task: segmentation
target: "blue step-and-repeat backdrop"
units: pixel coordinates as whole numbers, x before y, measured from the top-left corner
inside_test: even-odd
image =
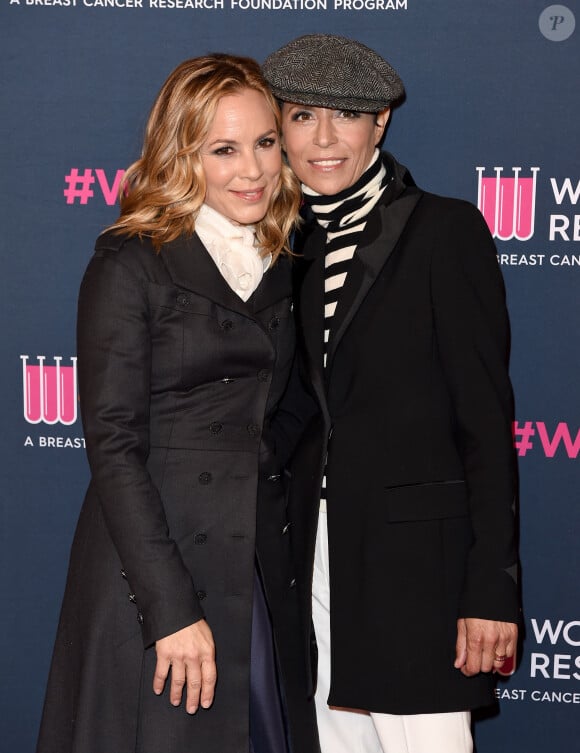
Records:
[[[1,250],[0,456],[2,460],[0,542],[0,680],[2,703],[0,746],[2,753],[33,752],[72,535],[88,476],[76,399],[75,316],[78,286],[98,233],[117,216],[117,188],[124,168],[137,157],[148,109],[166,76],[183,59],[216,50],[251,55],[259,60],[290,39],[303,33],[332,32],[356,38],[381,52],[401,72],[408,100],[395,113],[386,144],[425,189],[465,198],[479,205],[497,241],[498,260],[505,278],[512,324],[512,372],[518,413],[514,433],[521,475],[521,540],[525,633],[518,671],[498,685],[498,709],[476,723],[478,753],[573,753],[579,750],[580,686],[580,497],[578,468],[580,448],[580,32],[580,7],[576,0],[555,6],[539,0],[102,0],[0,0],[0,70],[2,105],[0,120]]]

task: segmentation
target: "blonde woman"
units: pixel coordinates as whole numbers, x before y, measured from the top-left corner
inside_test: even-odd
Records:
[[[281,159],[279,112],[254,60],[224,55],[212,55],[183,62],[169,77],[158,96],[148,122],[142,155],[126,172],[119,220],[99,238],[82,284],[78,312],[78,356],[81,409],[92,477],[75,536],[37,753],[273,753],[317,751],[313,704],[306,699],[306,662],[299,644],[296,588],[290,559],[282,467],[298,424],[286,425],[276,411],[289,378],[294,352],[288,238],[300,204],[299,185]]]

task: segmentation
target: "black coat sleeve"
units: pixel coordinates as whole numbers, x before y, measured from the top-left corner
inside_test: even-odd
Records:
[[[148,473],[151,342],[146,283],[105,250],[94,257],[87,268],[81,287],[78,310],[77,345],[80,401],[88,457],[92,475],[92,484],[98,496],[109,532],[119,555],[142,617],[143,638],[145,646],[202,618],[203,614],[192,581],[175,543],[170,537],[160,494]]]
[[[437,344],[453,405],[457,439],[465,469],[471,522],[474,536],[465,576],[459,616],[518,622],[519,618],[515,516],[517,480],[516,460],[512,436],[513,400],[508,371],[509,345],[509,327],[503,282],[497,261],[495,246],[482,216],[471,204],[456,202],[455,210],[446,214],[442,236],[432,260],[431,282]]]

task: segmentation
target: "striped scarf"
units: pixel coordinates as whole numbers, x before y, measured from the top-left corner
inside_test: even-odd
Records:
[[[338,194],[330,196],[320,195],[303,185],[304,202],[309,205],[319,224],[326,230],[327,236],[325,253],[324,340],[324,366],[326,366],[328,345],[333,318],[340,295],[369,214],[379,201],[392,176],[388,174],[380,158],[380,151],[376,149],[369,166],[356,183]]]
[[[333,196],[320,195],[303,185],[304,202],[310,207],[318,222],[327,232],[325,255],[324,340],[324,365],[326,368],[328,346],[331,327],[337,304],[356,250],[371,210],[377,205],[392,177],[385,168],[380,157],[380,151],[376,149],[369,166],[354,185]],[[321,511],[326,512],[326,471],[323,476],[320,497]]]

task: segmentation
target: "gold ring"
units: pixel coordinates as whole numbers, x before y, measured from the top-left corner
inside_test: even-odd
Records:
[[[495,654],[495,658],[494,661],[499,662],[504,662],[508,659],[507,655],[499,655]]]

